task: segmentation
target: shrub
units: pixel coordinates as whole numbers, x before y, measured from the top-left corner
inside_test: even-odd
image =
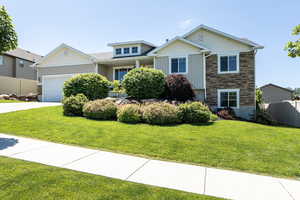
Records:
[[[216,121],[220,118],[215,114],[211,114],[210,116],[210,120],[212,121]]]
[[[262,109],[258,110],[257,109],[255,116],[255,122],[262,124],[269,125],[276,125],[278,124],[272,117],[268,112]]]
[[[208,107],[200,102],[194,102],[190,103],[187,103],[179,105],[179,111],[178,115],[181,121],[188,123],[204,123],[208,122],[211,118],[211,114],[212,114]]]
[[[100,100],[91,101],[85,104],[83,108],[83,115],[88,118],[95,119],[104,120],[108,120],[115,119],[116,117],[117,108],[116,104],[112,101],[107,99],[98,99]]]
[[[113,92],[120,93],[125,93],[125,91],[123,87],[120,82],[121,81],[115,80],[112,82],[113,90]]]
[[[232,120],[236,119],[236,116],[234,110],[231,108],[221,108],[223,109],[219,109],[217,112],[217,114],[220,118],[228,120]]]
[[[130,71],[126,74],[122,84],[125,89],[127,94],[132,97],[139,99],[159,98],[164,91],[165,87],[165,77],[164,73],[160,70],[153,69],[149,68],[137,68]]]
[[[98,74],[92,73],[88,74],[83,74],[77,75],[70,79],[65,82],[64,85],[63,91],[65,96],[67,97],[81,93],[85,95],[89,100],[93,100],[107,97],[109,90],[110,82],[103,76]]]
[[[171,104],[167,103],[152,103],[154,104],[149,104],[144,106],[143,109],[143,117],[144,121],[150,124],[159,124],[157,125],[172,124],[179,123],[180,121],[177,115],[178,115],[178,111],[177,107]]]
[[[183,75],[178,74],[174,74],[172,75],[168,75],[166,78],[166,89],[165,94],[167,98],[176,100],[183,101],[192,100],[195,96],[195,94],[190,83],[187,78]]]
[[[78,94],[75,96],[72,95],[72,96],[64,98],[62,104],[63,102],[63,111],[64,115],[71,116],[82,116],[83,112],[82,113],[82,109],[85,103],[89,102],[88,101],[87,97],[83,94]]]
[[[128,123],[136,123],[141,122],[142,118],[141,109],[140,111],[140,106],[135,104],[129,104],[118,107],[117,116],[118,121]]]
[[[257,88],[256,89],[256,107],[259,111],[261,105],[263,104],[263,96],[262,98],[263,93],[261,89]]]

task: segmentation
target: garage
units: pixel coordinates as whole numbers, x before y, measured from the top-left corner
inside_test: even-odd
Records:
[[[65,74],[63,75],[53,75],[43,76],[42,79],[42,98],[44,102],[59,102],[62,100],[63,96],[63,86],[65,81],[71,78],[75,74]]]

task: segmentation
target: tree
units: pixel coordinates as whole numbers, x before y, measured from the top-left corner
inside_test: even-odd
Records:
[[[263,93],[261,89],[260,88],[256,88],[256,107],[259,111],[261,105],[263,104]]]
[[[6,52],[14,49],[17,48],[18,42],[18,40],[17,35],[14,29],[14,25],[13,24],[12,19],[8,14],[4,6],[0,6],[0,53]]]
[[[288,56],[293,57],[291,58],[300,57],[300,39],[299,39],[295,41],[290,41],[286,44],[285,49],[286,50],[288,51]],[[293,35],[299,35],[300,33],[300,24],[298,25],[293,29],[292,34]]]

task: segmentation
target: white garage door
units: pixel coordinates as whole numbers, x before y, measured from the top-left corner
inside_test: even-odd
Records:
[[[59,102],[62,100],[63,96],[63,88],[64,82],[74,76],[73,74],[68,74],[64,75],[56,75],[50,76],[52,75],[47,76],[43,76],[42,81],[42,85],[43,91],[42,93],[43,97],[43,101],[48,102]]]

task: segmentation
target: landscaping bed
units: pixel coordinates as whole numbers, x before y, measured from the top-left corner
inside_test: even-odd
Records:
[[[27,199],[35,200],[46,199],[104,199],[111,200],[115,199],[130,200],[138,200],[142,199],[157,200],[165,199],[174,200],[220,200],[222,199],[212,197],[156,187],[133,183],[94,175],[43,165],[4,157],[0,157],[0,200]]]
[[[143,124],[127,124],[114,121],[102,121],[92,120],[81,117],[69,117],[62,114],[63,110],[61,106],[55,107],[48,107],[2,114],[0,114],[0,132],[5,133],[41,139],[61,143],[77,145],[87,147],[148,157],[222,168],[238,170],[277,176],[299,178],[300,174],[300,129],[283,127],[269,126],[246,122],[230,120],[222,120],[200,124],[190,124],[168,125],[163,126]]]

